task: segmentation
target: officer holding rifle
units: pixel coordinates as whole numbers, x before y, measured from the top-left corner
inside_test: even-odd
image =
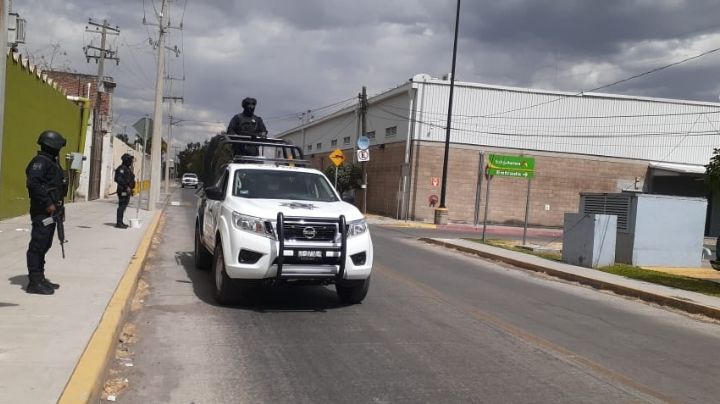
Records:
[[[30,215],[32,223],[31,238],[27,252],[27,264],[29,276],[29,282],[25,292],[35,294],[52,295],[59,285],[48,280],[45,276],[45,255],[51,246],[56,228],[61,246],[65,242],[63,225],[64,217],[64,205],[63,200],[67,191],[67,184],[62,167],[59,162],[59,152],[66,145],[66,141],[60,133],[49,130],[41,133],[37,142],[41,149],[35,157],[31,160],[26,169],[27,185],[30,201]]]

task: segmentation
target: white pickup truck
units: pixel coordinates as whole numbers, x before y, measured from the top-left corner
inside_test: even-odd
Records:
[[[316,169],[298,167],[304,163],[300,149],[292,145],[296,157],[291,159],[238,156],[219,170],[217,183],[201,192],[195,226],[195,263],[198,268],[212,270],[216,300],[222,304],[234,304],[250,287],[283,283],[328,285],[334,284],[340,300],[347,304],[361,303],[368,291],[373,261],[373,247],[367,223],[361,212],[353,205],[343,201],[324,174]],[[248,143],[241,140],[235,143]]]

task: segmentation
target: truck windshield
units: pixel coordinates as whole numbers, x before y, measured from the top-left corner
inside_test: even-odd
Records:
[[[334,202],[338,200],[329,183],[322,175],[304,172],[251,170],[236,170],[233,185],[233,195],[238,197],[258,199],[282,199],[327,202]]]

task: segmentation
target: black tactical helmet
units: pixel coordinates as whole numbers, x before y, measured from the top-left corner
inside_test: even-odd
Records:
[[[66,144],[66,140],[60,133],[50,130],[46,130],[40,134],[37,143],[42,146],[46,146],[47,147],[58,151],[63,148]]]
[[[245,108],[249,105],[257,106],[257,100],[254,98],[248,97],[242,100],[242,107]]]
[[[133,163],[134,159],[135,158],[131,155],[127,153],[126,153],[121,156],[122,163],[125,164],[123,165],[129,166]]]

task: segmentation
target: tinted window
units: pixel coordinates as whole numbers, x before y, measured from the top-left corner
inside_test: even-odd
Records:
[[[233,195],[245,198],[262,199],[286,199],[325,202],[333,202],[338,200],[330,185],[323,175],[304,172],[249,170],[236,170],[233,185]]]

